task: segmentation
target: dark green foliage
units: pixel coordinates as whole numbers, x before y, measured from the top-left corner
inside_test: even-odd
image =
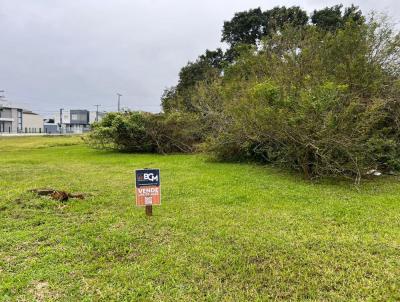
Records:
[[[342,11],[343,5],[334,5],[336,6],[329,7],[319,10],[314,10],[311,19],[312,23],[321,28],[325,30],[332,31],[343,27],[346,22],[352,21],[358,24],[364,23],[364,18],[361,11],[357,7],[353,5],[345,9],[343,14]]]
[[[226,67],[230,65],[235,64],[242,51],[250,45],[258,45],[264,39],[269,39],[274,35],[287,27],[292,27],[300,30],[308,26],[309,18],[306,12],[297,6],[287,7],[283,6],[281,7],[277,6],[272,9],[264,11],[258,8],[236,13],[233,18],[229,21],[224,22],[222,33],[222,41],[227,43],[231,46],[224,52],[220,49],[213,51],[206,50],[205,54],[199,56],[195,62],[190,62],[180,70],[178,85],[165,91],[162,97],[162,105],[165,112],[173,111],[180,110],[178,111],[197,112],[192,103],[193,97],[192,91],[199,82],[204,81],[212,81],[221,75],[221,71]],[[353,22],[358,25],[364,23],[364,18],[361,12],[357,7],[353,6],[344,9],[342,14],[342,5],[338,5],[333,7],[315,11],[312,17],[312,23],[324,30],[334,30],[338,28],[342,28],[346,22]]]
[[[275,84],[267,81],[256,85],[248,90],[248,94],[242,99],[238,99],[227,107],[226,119],[230,121],[223,129],[208,142],[211,150],[222,160],[254,159],[287,167],[301,171],[308,177],[327,175],[345,175],[359,177],[374,168],[385,170],[399,169],[400,147],[399,127],[393,122],[399,112],[390,108],[396,103],[387,103],[381,100],[362,101],[357,98],[350,98],[347,87],[328,82],[318,87],[302,89],[298,96],[288,95]]]
[[[156,152],[161,153],[181,152],[185,153],[194,152],[198,144],[204,141],[207,132],[205,128],[206,124],[202,118],[197,114],[175,112],[167,115],[161,114],[148,115],[147,132],[156,149]]]
[[[229,45],[244,44],[254,44],[262,38],[264,32],[264,28],[266,24],[265,16],[259,7],[248,11],[240,12],[235,14],[231,21],[225,21],[224,24],[222,34],[222,41],[231,44]]]
[[[165,90],[161,98],[162,106],[165,112],[177,111],[196,112],[196,110],[191,101],[191,92],[200,81],[212,81],[219,76],[225,63],[225,59],[223,51],[220,48],[214,51],[206,50],[205,54],[199,56],[195,62],[190,62],[180,70],[179,77],[179,81],[176,87],[174,87]]]
[[[163,109],[165,112],[169,112],[177,109],[177,104],[176,100],[177,96],[176,86],[175,86],[168,88],[164,89],[164,91],[161,97],[161,105]]]
[[[298,6],[294,6],[287,8],[284,6],[280,7],[276,7],[270,10],[268,10],[263,13],[265,18],[266,24],[264,28],[263,36],[269,36],[275,33],[279,30],[287,26],[300,27],[307,25],[309,18],[306,12],[299,7]]]
[[[95,123],[87,141],[93,147],[103,149],[114,149],[129,152],[153,152],[160,153],[183,152],[193,152],[197,144],[204,140],[204,133],[203,129],[205,124],[198,115],[185,114],[177,112],[167,115],[136,112],[129,112],[125,113],[108,113],[101,122]]]
[[[199,61],[202,62],[206,63],[207,65],[217,69],[222,69],[222,68],[224,64],[224,52],[222,51],[223,50],[219,48],[214,51],[206,50],[205,54],[204,54],[199,57]]]
[[[182,91],[186,89],[191,88],[198,82],[207,79],[211,73],[216,72],[215,68],[219,70],[222,63],[222,50],[220,56],[219,55],[218,51],[214,52],[211,52],[207,50],[206,54],[199,57],[196,62],[189,62],[186,66],[182,68],[179,74],[179,81],[177,86],[177,90]]]
[[[219,159],[228,160],[250,159],[272,163],[301,171],[308,177],[328,175],[343,175],[359,178],[371,169],[386,171],[400,169],[399,89],[397,89],[399,66],[393,67],[399,58],[400,45],[398,37],[386,26],[375,21],[364,25],[348,22],[334,33],[325,32],[315,27],[299,29],[287,28],[265,40],[260,50],[242,51],[236,63],[225,70],[222,86],[224,108],[219,130],[210,135],[206,145]]]
[[[288,25],[296,27],[299,26],[305,26],[308,22],[308,16],[306,12],[295,6],[287,8],[283,6],[273,8],[273,9],[262,12],[260,8],[254,9],[247,11],[236,13],[232,20],[224,22],[224,25],[222,33],[222,41],[234,46],[240,44],[255,44],[260,41],[263,37],[268,36]]]
[[[137,112],[130,112],[128,113],[109,113],[103,118],[101,122],[96,123],[92,126],[92,130],[88,138],[88,142],[94,147],[99,148],[108,148],[131,152],[153,152],[157,150],[150,136],[147,132],[147,125],[148,115]]]

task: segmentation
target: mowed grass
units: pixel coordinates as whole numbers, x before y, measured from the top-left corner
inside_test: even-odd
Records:
[[[0,137],[0,152],[6,151],[10,152],[11,151],[21,150],[36,149],[53,147],[58,146],[67,146],[81,144],[83,140],[82,141],[83,136],[46,136],[40,137],[30,136],[12,137]]]
[[[0,300],[5,301],[264,301],[288,300],[309,301],[400,301],[400,178],[390,177],[364,183],[358,189],[350,183],[321,182],[315,183],[305,181],[301,177],[266,167],[243,164],[227,164],[210,162],[202,155],[172,155],[124,154],[90,149],[74,138],[21,138],[0,140]],[[161,168],[163,204],[155,209],[153,217],[146,219],[143,208],[134,207],[134,170],[143,167]],[[47,187],[92,194],[85,200],[73,200],[63,203],[32,195],[28,189]]]

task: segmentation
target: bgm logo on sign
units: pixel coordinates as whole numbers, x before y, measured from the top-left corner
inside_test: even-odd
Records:
[[[136,205],[141,206],[160,205],[161,203],[160,177],[160,173],[159,169],[145,169],[141,170],[135,170],[136,176]]]

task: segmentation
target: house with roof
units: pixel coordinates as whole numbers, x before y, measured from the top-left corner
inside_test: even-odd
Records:
[[[8,105],[4,104],[0,104],[0,134],[3,133],[7,133],[12,134],[17,133],[21,133],[23,128],[22,122],[23,116],[23,109],[21,108],[14,108]]]
[[[30,133],[43,133],[44,130],[43,117],[29,110],[26,110],[22,108],[16,107],[6,104],[0,104],[0,134],[7,134]]]
[[[22,119],[23,133],[44,133],[44,120],[42,116],[31,111],[27,110],[23,110],[22,113]]]

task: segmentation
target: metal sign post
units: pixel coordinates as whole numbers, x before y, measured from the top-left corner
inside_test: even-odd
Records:
[[[161,205],[161,198],[160,175],[160,169],[142,169],[135,171],[136,181],[136,206],[145,206],[145,212],[147,216],[152,216],[152,205]]]

